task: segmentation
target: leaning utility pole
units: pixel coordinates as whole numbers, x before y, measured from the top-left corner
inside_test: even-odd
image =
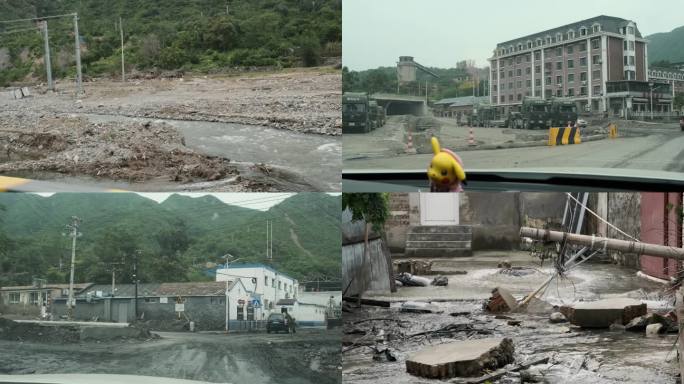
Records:
[[[44,58],[47,75],[48,90],[54,91],[54,86],[52,76],[51,67],[50,50],[49,46],[48,27],[47,22],[45,19],[42,23],[43,36],[44,38],[45,60]]]
[[[125,77],[124,56],[124,45],[123,30],[122,19],[120,16],[119,24],[121,43],[121,62],[122,80],[125,84]]]
[[[82,73],[81,68],[80,45],[80,38],[78,28],[78,17],[77,13],[73,13],[74,21],[75,45],[75,55],[77,71],[77,95],[82,94]]]
[[[69,286],[68,307],[68,318],[71,320],[73,317],[73,309],[75,305],[74,290],[74,272],[75,260],[76,238],[82,235],[78,232],[78,228],[80,223],[80,219],[76,216],[72,216],[72,220],[71,224],[67,224],[67,228],[70,232],[69,236],[73,237],[72,238],[72,252],[71,259],[70,282]]]
[[[595,249],[606,249],[665,258],[669,258],[677,260],[684,260],[684,248],[680,248],[676,247],[632,241],[628,241],[609,238],[556,231],[526,227],[520,228],[520,236],[540,240],[556,242],[564,241],[569,244],[576,244]]]

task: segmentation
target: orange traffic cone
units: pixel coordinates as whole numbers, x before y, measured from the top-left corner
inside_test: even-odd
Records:
[[[469,130],[469,134],[468,145],[471,146],[475,146],[476,144],[474,138],[473,130],[471,127]]]
[[[410,131],[407,132],[408,137],[407,138],[406,153],[413,154],[411,153],[416,153],[415,149],[413,148],[413,144],[412,135]]]

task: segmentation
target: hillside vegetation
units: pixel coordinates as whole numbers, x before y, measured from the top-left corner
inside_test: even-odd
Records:
[[[648,49],[648,59],[651,64],[661,61],[667,61],[673,63],[684,62],[684,25],[669,32],[662,33],[658,33],[645,37],[649,40]]]
[[[186,70],[210,72],[232,67],[277,67],[314,66],[321,63],[322,56],[341,56],[341,0],[84,0],[0,0],[0,20],[12,20],[66,14],[77,12],[79,16],[79,34],[81,38],[83,73],[90,76],[120,75],[120,40],[119,17],[123,20],[124,40],[127,70]],[[35,22],[27,21],[18,23],[0,24],[0,85],[32,76],[44,79],[46,75],[43,63],[43,40]],[[48,20],[53,76],[71,76],[75,73],[73,17]],[[6,33],[19,30],[23,31],[19,33]]]
[[[76,281],[111,283],[111,269],[116,262],[118,281],[130,282],[134,255],[139,251],[139,276],[143,282],[163,282],[207,280],[206,270],[214,263],[225,262],[224,255],[229,254],[243,262],[266,263],[296,278],[303,279],[320,276],[339,277],[341,272],[340,197],[319,193],[302,193],[294,195],[265,211],[225,204],[213,196],[194,198],[174,194],[161,204],[136,194],[65,194],[43,197],[32,194],[0,194],[0,226],[0,285],[30,284],[34,278],[45,278],[52,283],[67,282],[71,255],[71,238],[64,235],[73,215],[82,219],[76,253]],[[265,220],[273,220],[273,260],[266,259]],[[245,205],[274,198],[265,193],[263,198],[245,197]]]

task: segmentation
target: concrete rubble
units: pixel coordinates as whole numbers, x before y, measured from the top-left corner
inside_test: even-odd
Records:
[[[585,328],[609,328],[611,324],[616,323],[625,325],[637,317],[645,315],[647,311],[647,305],[638,300],[623,298],[607,299],[588,302],[580,302],[570,306],[562,306],[560,310],[572,324]]]
[[[518,303],[508,290],[499,287],[492,290],[492,295],[489,300],[485,304],[485,310],[493,313],[514,311],[518,307]]]
[[[427,347],[409,357],[406,361],[406,371],[413,375],[427,378],[442,379],[483,375],[485,371],[499,368],[513,362],[514,347],[511,338],[490,338],[486,339],[470,340],[453,342]]]

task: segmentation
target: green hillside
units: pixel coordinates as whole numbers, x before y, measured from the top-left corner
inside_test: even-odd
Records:
[[[71,250],[71,238],[63,235],[72,216],[78,216],[81,220],[77,249],[76,280],[104,283],[111,282],[111,266],[116,263],[121,282],[130,281],[134,255],[139,252],[139,275],[143,281],[189,281],[210,279],[204,274],[208,263],[224,262],[221,256],[229,254],[243,262],[266,263],[299,279],[315,276],[340,276],[340,197],[317,193],[306,193],[294,195],[266,211],[262,211],[226,204],[211,196],[196,198],[173,195],[161,204],[136,194],[76,194],[62,193],[47,197],[31,194],[0,194],[0,255],[0,285],[27,284],[35,277],[46,278],[51,282],[67,282]],[[273,221],[273,260],[266,260],[265,224],[267,219]],[[265,194],[257,199],[274,199]]]
[[[680,62],[684,62],[684,25],[669,32],[662,33],[658,33],[645,37],[649,40],[648,49],[648,59],[651,64],[661,61],[667,61],[673,63]]]
[[[208,72],[235,67],[265,66],[274,67],[310,66],[320,64],[322,56],[341,56],[341,0],[106,0],[0,0],[0,20],[16,20],[77,12],[79,16],[79,32],[83,47],[82,58],[84,75],[120,75],[120,42],[119,17],[123,19],[125,48],[129,69],[147,70],[153,68],[172,70],[178,69]],[[32,21],[12,23],[0,23],[0,85],[30,76],[45,78],[42,36]],[[73,18],[55,18],[48,21],[53,72],[56,77],[75,74],[73,57],[74,45]]]

